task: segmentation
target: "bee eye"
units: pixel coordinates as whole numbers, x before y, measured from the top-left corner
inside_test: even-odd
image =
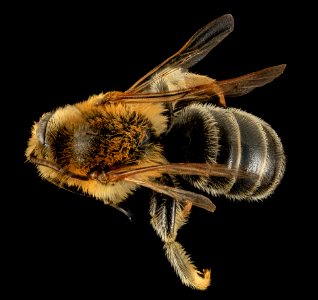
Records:
[[[52,113],[45,113],[40,119],[38,123],[37,131],[36,133],[38,141],[43,145],[45,145],[46,139],[46,133],[47,125],[49,120],[52,115]]]

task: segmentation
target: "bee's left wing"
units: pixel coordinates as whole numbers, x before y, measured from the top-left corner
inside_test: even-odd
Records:
[[[145,75],[125,92],[135,94],[141,93],[164,92],[169,90],[166,85],[171,79],[183,81],[182,75],[189,68],[197,63],[202,59],[216,46],[230,33],[233,31],[234,25],[234,20],[231,14],[225,14],[209,23],[196,32],[180,50]]]
[[[200,194],[174,187],[161,184],[146,178],[157,178],[163,174],[176,175],[196,175],[210,177],[208,176],[213,176],[231,178],[233,177],[252,178],[258,177],[256,174],[251,173],[229,168],[225,165],[214,163],[215,164],[207,163],[171,163],[167,164],[145,167],[138,168],[138,166],[126,167],[110,171],[104,174],[106,181],[125,181],[132,182],[138,185],[149,188],[154,191],[168,196],[180,202],[190,202],[195,206],[199,207],[211,212],[214,212],[215,206],[208,197]]]

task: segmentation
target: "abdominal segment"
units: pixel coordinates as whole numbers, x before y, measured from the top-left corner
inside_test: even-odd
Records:
[[[285,157],[280,139],[270,125],[259,118],[244,111],[232,108],[223,108],[212,105],[193,104],[178,112],[172,121],[171,127],[165,138],[165,155],[170,162],[192,162],[201,163],[205,162],[223,164],[227,165],[229,169],[245,171],[246,176],[237,177],[234,173],[232,178],[193,176],[179,176],[180,184],[197,188],[213,195],[218,195],[222,194],[232,199],[261,199],[270,195],[280,181],[285,167]]]

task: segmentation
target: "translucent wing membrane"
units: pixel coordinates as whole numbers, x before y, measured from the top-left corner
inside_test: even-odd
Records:
[[[183,47],[177,52],[148,73],[135,83],[132,87],[127,90],[128,93],[138,93],[145,92],[151,84],[154,76],[163,77],[168,73],[176,69],[185,69],[189,68],[197,63],[202,59],[216,46],[230,33],[234,30],[234,21],[232,15],[226,14],[212,21],[195,33]]]
[[[229,168],[225,165],[214,163],[169,163],[171,164],[166,164],[139,168],[136,166],[120,168],[108,172],[107,175],[112,181],[116,181],[125,179],[132,176],[143,174],[151,173],[157,170],[161,174],[165,173],[171,175],[186,175],[213,176],[224,177],[228,178],[237,177],[245,177],[257,176],[252,173],[245,172],[241,170]]]
[[[138,166],[123,168],[111,171],[106,174],[107,181],[115,181],[122,180],[132,182],[145,187],[152,189],[153,191],[167,195],[178,201],[184,202],[189,201],[196,206],[212,212],[215,210],[215,206],[208,197],[192,192],[169,186],[163,185],[148,179],[144,179],[140,175],[148,175],[156,174],[153,172],[160,172],[153,176],[156,177],[164,174],[175,175],[187,175],[212,176],[224,177],[228,178],[237,177],[252,178],[257,177],[257,175],[239,170],[231,169],[224,165],[217,164],[195,163],[173,163],[169,164],[148,167],[138,168]]]
[[[213,96],[219,96],[220,93],[225,96],[232,97],[240,96],[249,93],[255,88],[263,86],[268,83],[269,83],[282,74],[286,66],[285,64],[281,64],[281,65],[270,67],[264,69],[231,79],[219,81],[214,81],[209,84],[199,85],[174,91],[154,93],[144,93],[136,94],[133,92],[117,93],[115,92],[111,94],[105,94],[105,99],[101,102],[119,102],[117,101],[128,103],[164,103],[180,101],[199,101],[201,102],[210,100]]]
[[[189,72],[188,69],[200,61],[234,29],[234,22],[233,18],[230,14],[226,14],[209,23],[194,34],[180,50],[149,72],[128,89],[126,92],[110,92],[99,98],[94,105],[99,105],[110,102],[114,103],[118,102],[127,103],[171,103],[181,101],[207,101],[216,95],[219,99],[221,104],[225,105],[224,96],[234,97],[243,95],[270,82],[280,75],[284,70],[286,65],[280,65],[271,67],[245,75],[227,80],[217,81],[209,77]]]
[[[213,212],[215,211],[215,206],[208,197],[189,191],[173,187],[155,183],[155,182],[143,180],[135,176],[130,176],[124,179],[126,181],[135,183],[141,186],[149,188],[154,191],[168,196],[176,200],[181,202],[185,202],[189,201],[194,205],[198,207],[202,208],[208,211]]]
[[[245,75],[231,79],[221,81],[217,83],[221,89],[222,93],[226,96],[231,97],[241,96],[246,94],[250,92],[257,87],[261,87],[270,82],[281,75],[285,71],[286,64],[282,64],[276,66],[270,67]]]

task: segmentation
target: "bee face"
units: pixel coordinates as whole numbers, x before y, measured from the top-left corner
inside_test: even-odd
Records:
[[[29,146],[27,150],[27,154],[33,152],[37,158],[55,161],[60,160],[62,152],[67,151],[64,147],[69,139],[70,134],[73,132],[76,125],[82,123],[83,117],[79,110],[77,110],[74,106],[68,105],[55,111],[43,114],[39,121],[33,125],[32,136],[29,142]],[[66,118],[70,121],[65,122]]]
[[[36,165],[41,176],[52,183],[67,189],[75,188],[80,192],[101,200],[127,214],[119,205],[138,187],[150,188],[153,192],[150,205],[151,225],[164,243],[165,254],[183,284],[195,289],[204,290],[210,285],[210,271],[206,269],[200,272],[181,245],[176,241],[178,229],[184,225],[193,205],[211,212],[215,211],[215,206],[205,194],[216,196],[223,195],[229,199],[246,200],[264,199],[274,191],[282,179],[285,168],[285,157],[283,147],[277,134],[266,122],[246,112],[226,107],[225,97],[241,96],[272,81],[283,73],[285,65],[271,67],[235,78],[219,81],[203,75],[191,73],[188,69],[203,58],[233,30],[234,23],[232,15],[225,15],[212,21],[195,33],[180,50],[141,78],[125,92],[109,92],[93,96],[85,101],[59,108],[52,112],[44,114],[33,127],[26,152],[27,160]],[[219,107],[208,102],[218,97]]]

